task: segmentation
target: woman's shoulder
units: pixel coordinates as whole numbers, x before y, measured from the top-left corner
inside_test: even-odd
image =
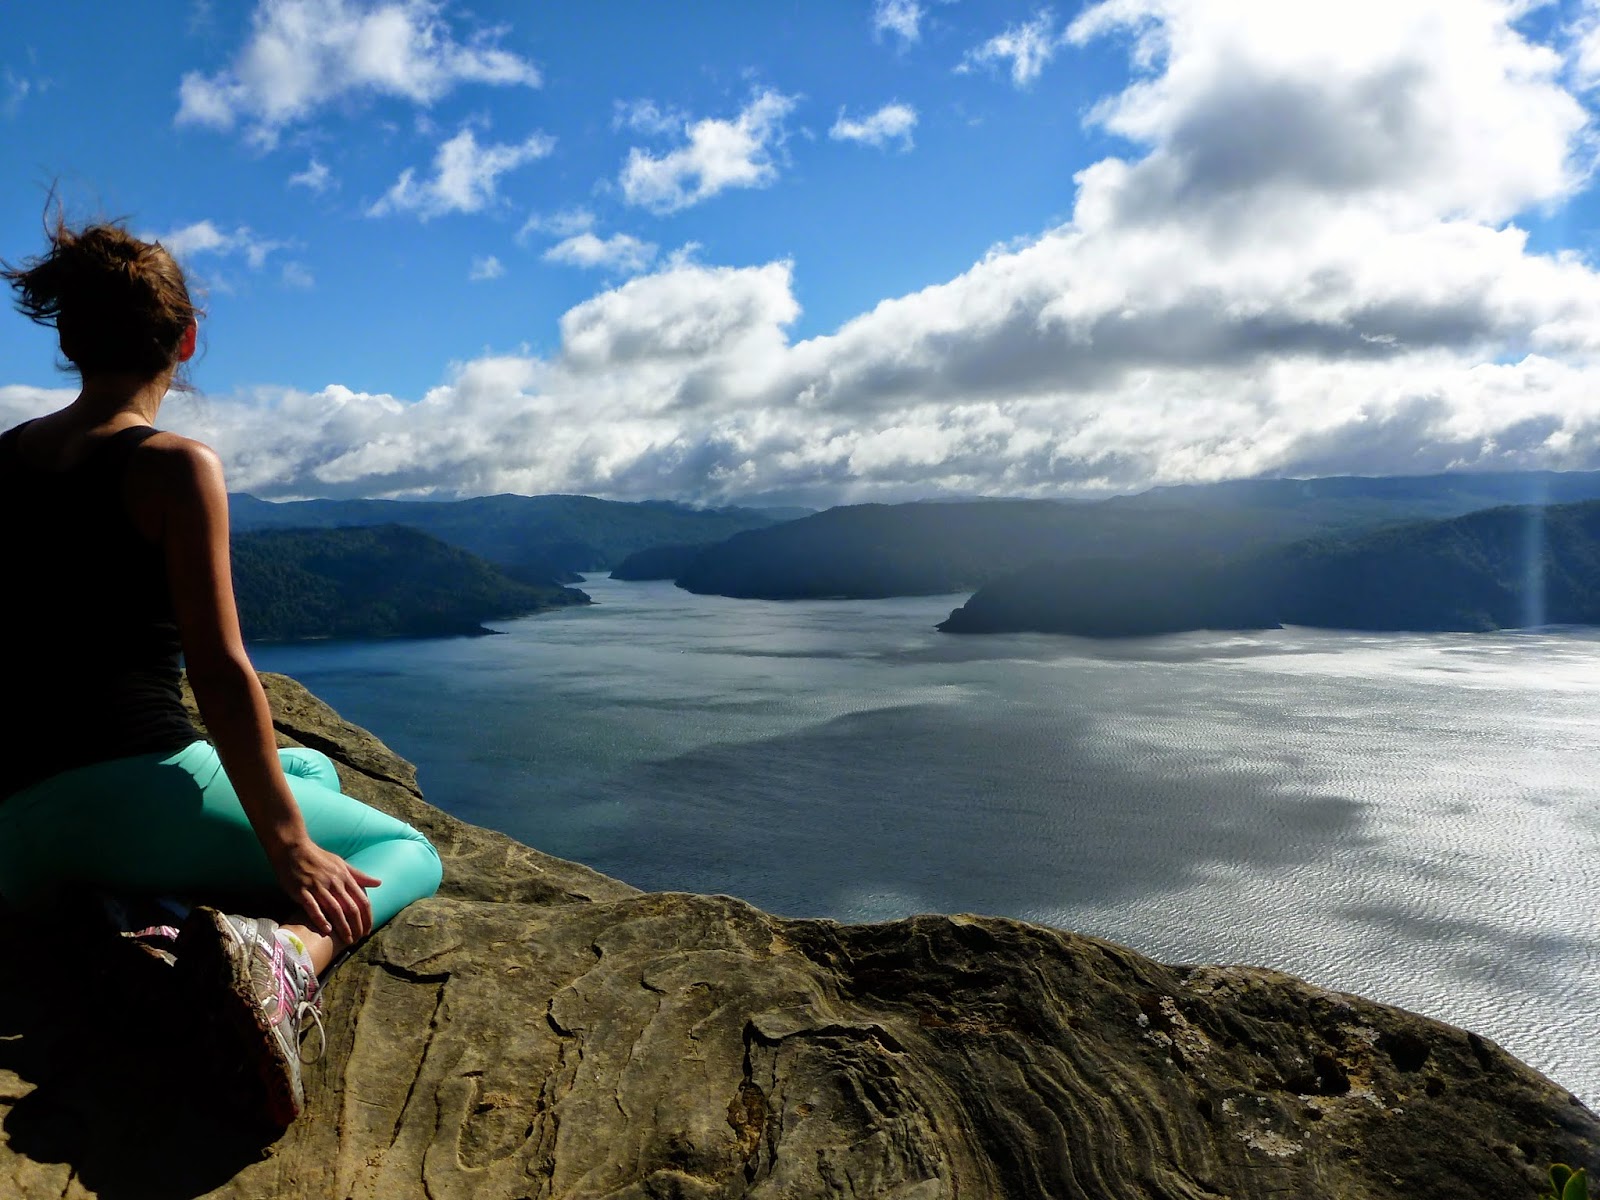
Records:
[[[139,443],[137,458],[150,470],[176,475],[191,475],[197,472],[221,471],[221,460],[215,451],[205,443],[169,431],[154,430]]]
[[[226,491],[221,460],[214,450],[203,442],[167,431],[158,430],[145,437],[128,461],[127,482],[136,495],[142,491],[189,501],[196,497],[225,497]]]

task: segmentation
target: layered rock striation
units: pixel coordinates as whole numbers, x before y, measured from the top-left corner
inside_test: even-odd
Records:
[[[280,739],[333,755],[348,791],[425,829],[448,864],[441,895],[408,909],[335,974],[325,992],[328,1057],[307,1069],[309,1112],[278,1141],[264,1148],[216,1101],[229,1076],[187,1040],[205,1022],[157,979],[16,915],[0,923],[0,1194],[25,1200],[91,1197],[351,1197],[363,1200],[704,1200],[826,1197],[1231,1200],[1282,1195],[1506,1200],[1535,1196],[1548,1163],[1600,1164],[1600,1120],[1564,1090],[1473,1033],[1259,968],[1165,966],[1112,943],[1005,919],[927,916],[868,927],[776,918],[728,897],[644,893],[452,818],[423,802],[410,766],[285,677],[267,677]]]

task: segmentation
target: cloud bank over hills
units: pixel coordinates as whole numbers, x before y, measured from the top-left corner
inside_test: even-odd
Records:
[[[1255,0],[1102,0],[1063,27],[1041,26],[1029,71],[1056,70],[1071,47],[1117,45],[1133,66],[1132,80],[1084,118],[1126,150],[1081,169],[1069,218],[990,252],[953,280],[881,302],[826,335],[794,340],[805,261],[722,265],[574,230],[551,259],[642,272],[568,309],[550,352],[468,358],[420,400],[365,393],[353,382],[310,392],[268,387],[224,398],[171,397],[163,423],[216,445],[237,489],[273,497],[571,492],[617,497],[824,503],[956,493],[1059,495],[1261,474],[1407,474],[1459,469],[1600,467],[1600,274],[1577,252],[1536,250],[1516,217],[1559,208],[1586,186],[1593,168],[1591,24],[1556,29],[1541,42],[1519,24],[1529,6],[1490,0],[1353,0],[1337,5],[1286,5]],[[630,160],[618,183],[628,201],[663,211],[776,179],[796,99],[767,89],[731,120],[677,121],[682,146]],[[229,74],[191,84],[186,120],[209,114],[195,95],[271,128],[321,99],[320,94],[256,95],[245,60]],[[534,69],[486,47],[433,43],[455,73],[531,85]],[[0,421],[18,420],[63,397],[58,391],[0,387]],[[879,3],[876,30],[911,46],[922,8]],[[440,180],[385,199],[427,215],[455,201]]]

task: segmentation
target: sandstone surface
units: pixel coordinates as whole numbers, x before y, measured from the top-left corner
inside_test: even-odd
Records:
[[[1564,1090],[1473,1033],[1257,967],[1169,967],[1107,942],[1000,918],[926,916],[868,927],[776,918],[730,897],[647,893],[452,818],[422,800],[412,767],[287,678],[266,676],[281,741],[318,747],[335,758],[348,791],[425,829],[447,860],[442,893],[406,911],[335,974],[326,990],[327,1058],[307,1068],[308,1114],[266,1146],[218,1098],[232,1084],[226,1065],[205,1061],[198,1015],[159,973],[87,936],[12,915],[0,923],[0,1196],[22,1200],[331,1197],[365,1200],[798,1200],[811,1197],[1236,1200],[1283,1196],[1532,1200],[1551,1161],[1600,1166],[1600,1120]]]

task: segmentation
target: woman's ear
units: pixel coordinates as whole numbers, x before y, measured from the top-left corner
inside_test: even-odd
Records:
[[[181,336],[178,346],[177,358],[179,362],[188,362],[196,352],[198,328],[196,322],[191,321]]]

